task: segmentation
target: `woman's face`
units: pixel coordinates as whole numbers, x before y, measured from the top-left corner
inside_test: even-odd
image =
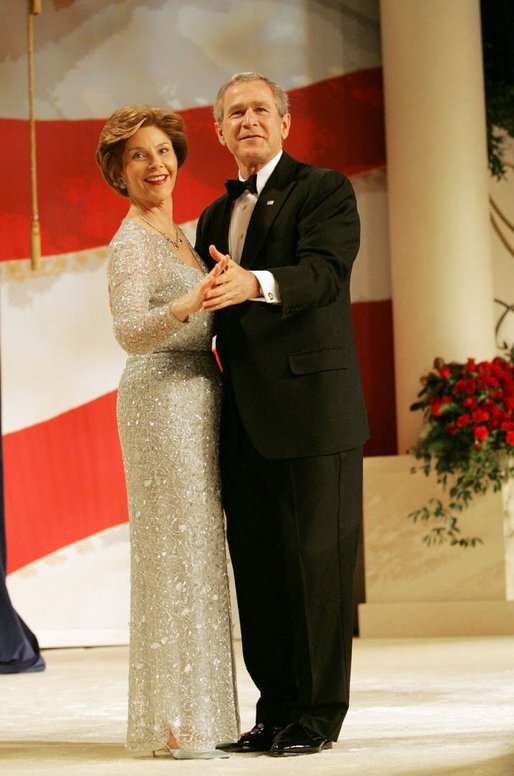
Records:
[[[125,183],[130,199],[136,204],[146,207],[155,207],[170,199],[175,184],[178,168],[178,162],[170,138],[159,128],[155,126],[146,126],[141,128],[130,138],[126,142],[122,157],[122,177]]]

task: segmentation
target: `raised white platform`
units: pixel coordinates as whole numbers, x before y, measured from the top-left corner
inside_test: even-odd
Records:
[[[387,634],[387,638],[418,637],[452,637],[465,635],[470,636],[493,636],[514,634],[514,601],[449,601],[445,602],[432,602],[363,604],[359,606],[359,631],[362,636],[374,638]]]
[[[501,494],[497,493],[475,499],[460,519],[463,534],[480,536],[484,543],[475,547],[462,548],[445,545],[427,547],[422,540],[427,531],[425,524],[415,524],[407,517],[410,512],[427,502],[431,495],[441,495],[433,478],[427,478],[421,473],[411,474],[410,469],[415,462],[411,455],[366,458],[364,480],[364,552],[366,603],[359,605],[359,634],[365,637],[406,637],[504,635],[514,634],[514,601],[512,597],[512,571],[514,564],[511,538],[507,536]]]

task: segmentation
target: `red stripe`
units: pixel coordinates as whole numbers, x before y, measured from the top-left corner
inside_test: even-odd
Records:
[[[37,123],[39,201],[43,255],[52,255],[108,244],[127,208],[127,202],[111,191],[101,178],[94,161],[94,154],[103,120],[41,121]],[[304,161],[331,167],[353,175],[385,164],[385,158],[381,69],[359,71],[290,91],[294,127],[285,147],[294,156]],[[234,175],[234,162],[215,137],[211,108],[203,107],[181,111],[188,125],[191,152],[187,162],[180,174],[174,198],[176,219],[181,222],[195,219],[207,204],[222,193],[223,180]],[[0,259],[16,259],[29,257],[30,205],[28,145],[28,121],[0,118],[0,143],[4,151],[4,184],[0,190]]]
[[[392,300],[379,301],[354,303],[352,309],[355,337],[370,426],[371,436],[363,449],[366,456],[397,455],[396,414],[392,309]]]
[[[127,520],[124,478],[115,419],[115,393],[111,393],[50,420],[4,436],[4,471],[8,568],[11,572],[67,545]],[[372,435],[364,450],[367,455],[396,454],[395,407],[391,300],[354,304],[352,309],[359,355]]]
[[[115,404],[116,396],[114,392],[43,423],[4,436],[4,476],[8,571],[13,571],[56,550],[107,528],[127,521],[127,514],[124,478],[116,426]]]

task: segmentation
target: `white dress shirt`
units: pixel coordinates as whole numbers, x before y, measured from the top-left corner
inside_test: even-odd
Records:
[[[257,173],[256,185],[257,191],[256,195],[246,190],[234,201],[229,228],[229,254],[234,261],[239,264],[250,219],[259,196],[282,155],[281,151]],[[250,300],[274,304],[280,303],[280,294],[278,284],[270,271],[264,270],[256,270],[251,272],[257,277],[263,296]],[[244,181],[240,172],[239,179]]]

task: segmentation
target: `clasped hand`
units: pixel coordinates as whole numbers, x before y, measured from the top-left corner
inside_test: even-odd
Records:
[[[244,302],[260,295],[260,287],[256,276],[251,272],[241,267],[227,255],[222,254],[214,245],[209,245],[209,251],[211,256],[217,263],[213,271],[220,270],[213,278],[213,281],[207,289],[204,295],[203,310],[208,311],[214,311]]]

